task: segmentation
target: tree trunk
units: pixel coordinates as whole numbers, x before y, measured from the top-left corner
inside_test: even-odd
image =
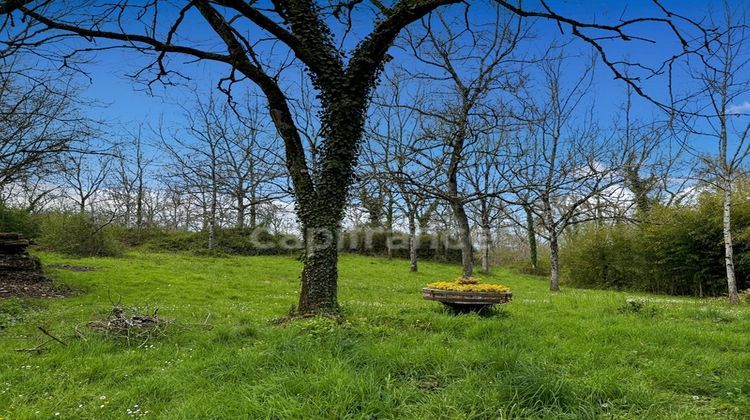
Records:
[[[416,223],[415,216],[414,212],[410,212],[409,217],[409,240],[410,262],[410,272],[418,272],[417,252],[419,245],[419,239],[417,236]]]
[[[482,252],[482,273],[489,274],[490,270],[490,256],[492,241],[490,226],[487,224],[482,225],[482,235],[483,239],[482,244],[483,247]]]
[[[723,232],[725,252],[725,262],[727,278],[729,303],[734,304],[739,303],[739,297],[737,288],[734,264],[733,259],[733,243],[731,229],[731,211],[732,199],[731,182],[727,181],[725,184],[723,200]]]
[[[215,182],[212,187],[212,193],[209,213],[208,228],[208,249],[211,250],[214,248],[215,239],[216,223],[217,204],[218,196],[217,188]]]
[[[554,232],[550,238],[550,263],[551,267],[550,284],[550,290],[554,292],[560,291],[559,282],[559,248],[557,236]]]
[[[142,230],[143,224],[143,208],[144,192],[144,188],[142,178],[139,178],[136,196],[136,228],[138,233],[139,239]]]
[[[462,254],[463,276],[466,277],[471,277],[473,274],[473,246],[471,238],[470,224],[462,203],[454,201],[451,204],[456,222],[458,226]]]
[[[215,236],[215,226],[213,220],[210,220],[208,224],[208,250],[212,250],[214,248]]]
[[[240,230],[244,229],[245,225],[245,214],[246,206],[244,202],[244,198],[243,198],[241,193],[236,197],[237,203],[237,213],[236,228]]]
[[[298,313],[302,315],[311,314],[333,314],[338,312],[337,291],[338,270],[337,265],[338,260],[337,239],[337,228],[327,227],[314,228],[310,227],[305,229],[305,247],[304,266],[302,274],[302,285],[298,309]]]
[[[325,93],[322,101],[326,103],[321,115],[324,143],[324,158],[320,163],[318,182],[311,185],[307,179],[298,179],[295,183],[295,196],[298,207],[297,213],[305,229],[305,254],[303,260],[302,287],[298,308],[299,314],[333,314],[339,311],[337,299],[338,275],[337,267],[339,226],[344,216],[349,189],[354,179],[354,170],[364,129],[364,119],[369,97],[369,85],[360,85],[360,81],[346,80],[351,86],[337,86],[342,91]],[[295,168],[288,164],[289,173],[295,179]]]
[[[258,200],[255,185],[251,189],[250,202],[248,206],[249,212],[249,228],[254,230],[257,226],[257,214]]]
[[[392,259],[393,255],[393,251],[391,245],[392,238],[393,234],[393,200],[389,197],[387,198],[388,202],[385,208],[385,227],[386,233],[387,255],[387,259]]]
[[[249,211],[249,227],[254,230],[257,226],[257,204],[253,203],[249,206],[250,213]]]
[[[524,210],[526,214],[526,218],[528,239],[529,246],[530,256],[531,269],[536,272],[538,268],[538,256],[536,235],[533,214],[531,210],[528,206],[524,206]]]

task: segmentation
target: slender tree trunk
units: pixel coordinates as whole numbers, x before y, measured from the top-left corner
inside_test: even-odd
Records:
[[[553,232],[550,237],[550,263],[551,267],[550,284],[550,290],[557,293],[560,289],[559,284],[559,248],[557,234]]]
[[[482,252],[482,273],[489,274],[490,270],[490,256],[492,244],[491,230],[489,224],[485,223],[482,227],[482,233],[483,239],[482,243],[483,247]]]
[[[531,269],[536,272],[538,268],[538,258],[537,243],[535,227],[532,210],[527,206],[523,206],[524,210],[526,214],[526,218],[528,241],[529,245]]]
[[[212,250],[214,248],[215,236],[215,232],[214,225],[213,221],[209,221],[208,226],[208,250]]]
[[[249,210],[249,225],[250,229],[255,229],[257,226],[257,214],[258,200],[255,186],[251,188],[250,202],[248,206]]]
[[[185,216],[185,230],[188,231],[190,230],[190,226],[192,222],[191,213],[191,206],[189,202],[185,207],[185,212],[184,210]]]
[[[392,239],[392,235],[390,231],[386,230],[385,233],[385,240],[387,255],[387,259],[392,259],[392,248],[391,243]]]
[[[253,203],[252,202],[249,206],[249,227],[254,230],[257,226],[257,204]]]
[[[125,207],[123,218],[124,219],[125,227],[129,228],[133,226],[132,221],[132,208],[131,210],[132,204],[130,203],[131,199],[131,195],[128,191]],[[33,209],[28,209],[29,212]]]
[[[143,223],[143,212],[144,190],[144,170],[143,155],[141,147],[141,138],[139,134],[136,141],[136,173],[137,179],[136,204],[136,226],[138,234],[138,238],[140,239]]]
[[[409,211],[409,240],[410,262],[410,272],[418,272],[418,257],[417,253],[419,245],[419,238],[417,237],[417,233],[415,215],[413,211]]]
[[[451,205],[458,227],[462,253],[463,277],[471,277],[473,274],[473,246],[471,236],[470,224],[462,203],[454,200]]]
[[[142,177],[139,177],[137,190],[136,197],[136,224],[137,236],[140,241],[143,225],[143,210],[144,190],[143,181]]]
[[[731,181],[727,180],[725,184],[723,199],[723,232],[725,252],[725,262],[727,278],[729,303],[734,304],[739,303],[739,297],[737,288],[734,264],[733,259],[733,242],[731,230],[731,212],[732,200]]]
[[[242,193],[238,193],[236,200],[237,200],[237,213],[236,228],[240,230],[244,229],[245,225],[245,213],[246,207]]]
[[[212,184],[211,199],[210,207],[209,211],[208,230],[208,249],[211,250],[214,248],[215,243],[216,219],[217,207],[218,193],[217,188],[215,180]]]

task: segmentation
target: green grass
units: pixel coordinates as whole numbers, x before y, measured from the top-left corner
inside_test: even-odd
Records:
[[[421,300],[418,289],[428,282],[453,279],[461,272],[457,266],[423,263],[418,274],[409,273],[405,261],[346,256],[341,259],[340,297],[346,322],[314,318],[276,326],[271,321],[286,314],[296,301],[300,263],[286,257],[201,258],[192,256],[136,253],[123,258],[74,260],[43,253],[43,262],[98,266],[101,270],[90,272],[50,270],[56,279],[81,293],[65,300],[0,300],[0,386],[0,418],[64,418],[130,418],[147,411],[150,418],[492,418],[515,417],[585,418],[604,417],[649,418],[746,417],[750,411],[750,307],[732,307],[717,301],[638,295],[648,300],[642,305],[625,304],[631,293],[569,289],[550,295],[545,280],[498,270],[484,281],[501,282],[513,288],[515,300],[491,317],[446,314],[437,303]],[[84,323],[105,316],[120,295],[123,305],[159,309],[160,316],[176,320],[168,336],[140,347],[95,335]],[[14,351],[35,346],[46,339],[36,328],[41,325],[68,344],[50,344],[48,353],[36,354]],[[208,318],[212,330],[197,327]]]

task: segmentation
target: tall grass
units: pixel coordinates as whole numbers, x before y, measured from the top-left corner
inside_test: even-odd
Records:
[[[340,262],[343,319],[311,318],[288,323],[275,323],[297,300],[300,264],[292,257],[254,257],[206,258],[182,255],[135,253],[122,258],[69,260],[54,254],[42,254],[43,262],[98,266],[98,272],[51,271],[57,280],[78,289],[79,295],[63,300],[0,300],[0,415],[4,418],[88,418],[134,418],[146,413],[153,418],[588,418],[601,417],[648,418],[742,418],[750,411],[750,310],[746,306],[732,308],[722,302],[592,290],[565,289],[561,294],[549,294],[545,279],[498,270],[484,281],[505,283],[514,290],[515,300],[490,317],[454,315],[419,297],[419,288],[428,282],[453,279],[461,272],[458,266],[424,262],[419,273],[408,273],[408,262],[345,255]],[[140,346],[98,336],[85,328],[85,322],[106,316],[114,299],[122,304],[151,309],[158,307],[160,316],[176,321],[166,337]],[[46,339],[36,328],[40,325],[66,342],[66,346],[50,343],[48,351],[40,354],[14,351],[35,346]]]

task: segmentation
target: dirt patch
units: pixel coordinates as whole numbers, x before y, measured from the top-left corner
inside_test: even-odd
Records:
[[[77,272],[86,272],[99,270],[95,267],[85,266],[70,265],[66,264],[50,264],[44,266],[47,268],[60,269]]]
[[[21,297],[50,298],[63,298],[72,294],[71,290],[67,288],[54,285],[52,281],[40,274],[34,273],[0,273],[0,298]]]

